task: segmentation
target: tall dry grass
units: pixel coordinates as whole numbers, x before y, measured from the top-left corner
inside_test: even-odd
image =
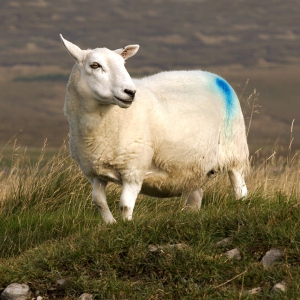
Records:
[[[6,162],[0,170],[0,209],[13,210],[15,206],[25,206],[29,205],[37,209],[44,207],[50,210],[52,205],[57,205],[58,202],[63,201],[67,198],[75,200],[89,194],[88,183],[81,173],[78,167],[70,157],[66,144],[65,144],[53,155],[50,158],[46,157],[46,143],[38,155],[36,154],[32,162],[32,157],[29,150],[16,147],[16,142],[14,142],[10,157],[6,157]],[[0,153],[0,163],[4,160],[3,149]]]
[[[288,196],[298,196],[300,191],[299,179],[300,171],[300,150],[293,150],[293,143],[294,139],[293,132],[294,119],[291,123],[289,145],[276,145],[277,141],[275,141],[273,149],[271,153],[262,152],[261,149],[257,149],[251,156],[250,159],[251,171],[247,179],[250,195],[260,192],[265,197],[269,197],[277,193],[283,193]],[[258,102],[259,93],[255,90],[248,96],[243,95],[248,82],[246,82],[245,87],[240,98],[242,99],[243,107],[243,112],[245,116],[247,131],[247,137],[251,129],[251,123],[256,114],[259,113],[260,106]]]

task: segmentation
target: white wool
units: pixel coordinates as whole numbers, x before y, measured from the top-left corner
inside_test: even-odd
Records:
[[[140,192],[153,196],[161,196],[166,197],[199,190],[211,172],[228,171],[235,191],[238,198],[245,195],[246,191],[243,176],[248,169],[248,148],[246,138],[244,121],[239,102],[233,90],[223,79],[212,73],[200,71],[182,71],[164,72],[141,79],[131,79],[124,66],[124,60],[136,53],[138,45],[127,46],[123,53],[121,49],[114,51],[103,48],[85,51],[63,39],[64,44],[76,61],[68,84],[65,105],[65,112],[68,117],[70,126],[70,146],[72,157],[77,161],[86,177],[93,183],[97,177],[98,184],[106,185],[107,180],[128,186],[134,195]],[[91,61],[98,61],[101,66],[101,70],[90,68]],[[99,210],[107,222],[112,221],[112,217],[103,215],[102,198]],[[130,219],[131,215],[122,211],[123,217]],[[129,91],[134,92],[136,92],[133,103]],[[118,99],[125,100],[121,103]],[[121,202],[127,201],[121,198]],[[124,191],[124,195],[129,193]]]

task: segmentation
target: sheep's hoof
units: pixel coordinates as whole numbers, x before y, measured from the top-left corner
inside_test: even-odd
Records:
[[[132,220],[132,215],[133,209],[127,206],[120,206],[120,209],[122,217],[124,221],[131,220]]]
[[[248,194],[247,188],[245,184],[244,186],[235,191],[235,198],[238,200],[245,200],[247,198]]]
[[[107,224],[112,224],[116,223],[116,220],[112,217],[107,218],[103,217],[104,223]]]

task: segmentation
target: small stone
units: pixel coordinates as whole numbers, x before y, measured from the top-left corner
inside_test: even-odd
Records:
[[[93,300],[93,295],[92,294],[84,293],[79,297],[79,300]]]
[[[162,252],[166,250],[173,249],[179,250],[183,250],[183,249],[187,248],[187,245],[183,243],[179,243],[177,244],[160,245],[159,246],[151,245],[148,246],[148,250],[151,252],[161,251]]]
[[[275,284],[272,289],[271,291],[274,292],[279,292],[277,291],[286,292],[286,285],[284,281],[282,281],[280,282]]]
[[[227,256],[230,259],[235,259],[239,260],[241,259],[241,255],[239,250],[236,248],[231,250],[230,250],[224,253],[223,255]]]
[[[13,283],[8,286],[5,289],[2,293],[0,298],[2,299],[0,300],[25,300],[30,299],[31,295],[31,292],[29,286],[25,284],[24,284]]]
[[[242,294],[245,295],[254,295],[260,293],[260,291],[263,289],[260,287],[256,287],[258,288],[252,288],[254,289],[244,291]]]
[[[261,261],[262,266],[263,264],[264,269],[266,269],[272,266],[276,260],[280,259],[282,256],[282,252],[281,254],[280,250],[276,249],[272,248],[274,249],[269,250],[264,256]]]
[[[154,252],[158,251],[158,247],[154,245],[150,245],[149,244],[148,249],[150,252]]]
[[[226,238],[225,238],[221,240],[216,243],[217,246],[227,246],[231,244],[232,242],[232,238],[228,237]]]
[[[40,296],[39,296],[35,299],[38,300],[42,300],[44,298]]]
[[[59,285],[62,286],[62,285],[66,284],[67,280],[63,278],[59,279],[55,282]]]

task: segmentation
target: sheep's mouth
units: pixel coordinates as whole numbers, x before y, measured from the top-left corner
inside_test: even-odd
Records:
[[[115,100],[116,98],[117,102],[121,102],[122,103],[122,107],[129,107],[132,103],[134,101],[130,100],[127,100],[121,99],[115,96]]]

